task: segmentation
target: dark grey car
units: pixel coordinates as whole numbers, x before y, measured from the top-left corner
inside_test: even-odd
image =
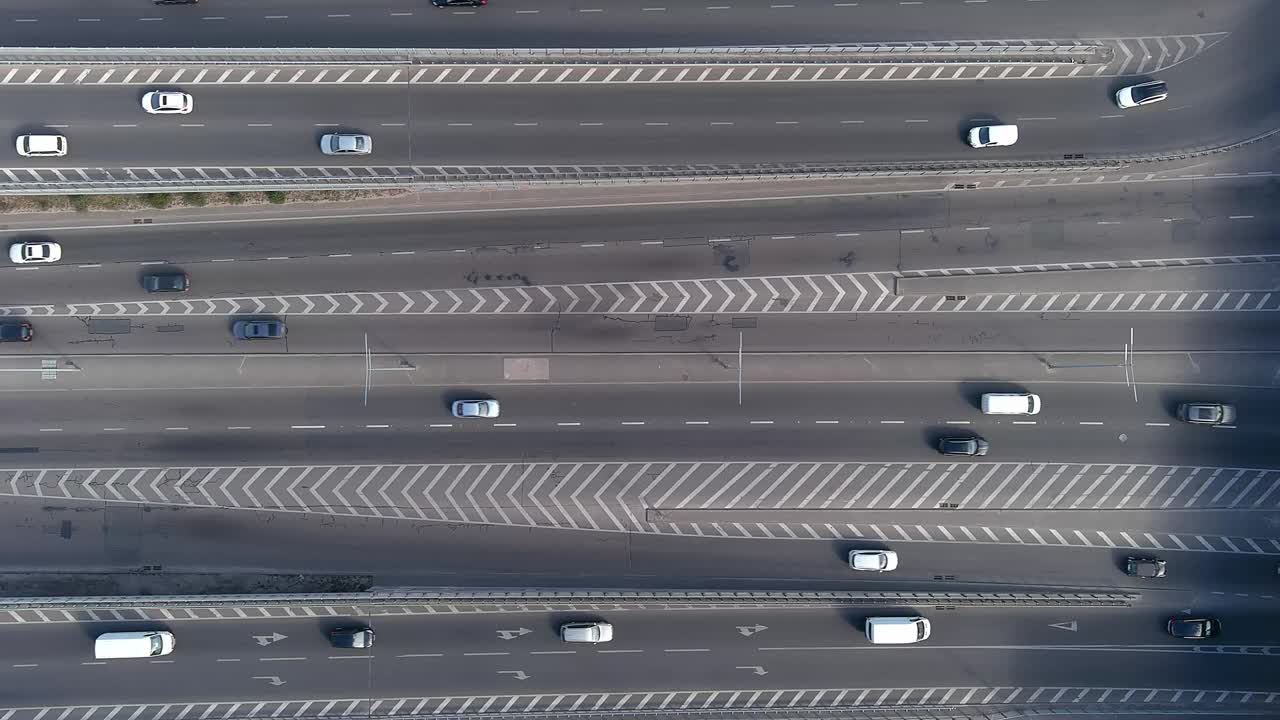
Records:
[[[175,273],[158,273],[145,275],[142,279],[142,287],[149,293],[176,292],[186,292],[189,288],[189,278],[185,273],[177,272]]]
[[[979,456],[985,456],[989,449],[989,443],[982,438],[968,437],[943,437],[938,444],[938,451],[944,455]]]
[[[1233,424],[1236,420],[1236,409],[1233,405],[1217,403],[1182,403],[1177,410],[1177,417],[1181,420],[1190,424],[1223,425]]]
[[[1221,629],[1220,622],[1212,618],[1188,618],[1174,617],[1167,622],[1167,630],[1170,635],[1184,639],[1206,639],[1211,638],[1219,634]]]
[[[33,338],[32,324],[25,322],[10,322],[8,323],[0,323],[0,342],[30,342]]]
[[[279,339],[284,337],[286,333],[286,328],[283,320],[273,319],[252,319],[250,320],[237,320],[232,327],[232,333],[236,338],[245,340],[268,339]]]
[[[375,639],[375,633],[371,628],[363,627],[336,628],[329,633],[330,642],[334,647],[360,649],[372,647]]]
[[[1126,575],[1143,578],[1164,578],[1166,574],[1166,562],[1161,559],[1150,557],[1141,557],[1131,556],[1126,559],[1125,569]]]

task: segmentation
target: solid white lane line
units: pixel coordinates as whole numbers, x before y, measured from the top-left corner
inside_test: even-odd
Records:
[[[684,424],[689,425],[710,425],[709,421],[685,421]]]
[[[1165,422],[1148,422],[1144,425],[1155,427],[1169,427],[1171,423]]]
[[[1100,421],[1079,421],[1079,425],[1103,425],[1104,423]]]
[[[454,425],[447,423],[440,423],[438,424],[430,424],[429,427],[434,428],[450,428]]]
[[[620,425],[631,426],[641,426],[647,423],[644,421],[622,421]]]
[[[879,420],[880,424],[905,424],[905,420]]]
[[[291,429],[325,429],[327,425],[290,425]]]
[[[770,425],[774,424],[774,421],[770,420],[752,420],[749,424],[756,425]]]
[[[582,424],[579,422],[556,422],[557,426],[566,427],[576,427]]]

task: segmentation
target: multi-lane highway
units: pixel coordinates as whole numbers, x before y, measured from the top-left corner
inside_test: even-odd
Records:
[[[1179,614],[1182,597],[1157,593],[1152,602],[1136,608],[962,609],[932,613],[933,633],[922,645],[874,648],[860,632],[864,618],[891,608],[854,608],[521,613],[395,617],[166,622],[178,639],[175,654],[156,660],[94,661],[88,640],[98,631],[121,628],[119,623],[72,625],[50,623],[7,628],[13,638],[0,661],[20,681],[5,694],[16,705],[38,704],[57,694],[66,705],[118,705],[185,702],[196,697],[234,697],[240,702],[305,697],[318,699],[486,696],[516,693],[549,696],[607,692],[629,694],[637,704],[644,694],[704,690],[748,692],[761,688],[939,688],[1030,688],[1060,686],[1064,675],[1077,687],[1206,689],[1268,692],[1273,689],[1266,666],[1249,656],[1277,643],[1275,617],[1256,607],[1220,613],[1224,633],[1207,645],[1170,638],[1161,627],[1168,616]],[[615,625],[614,642],[586,647],[563,644],[555,635],[559,623],[579,619],[607,619]],[[328,646],[327,629],[369,622],[378,636],[371,649],[341,650]]]
[[[481,48],[506,47],[661,47],[779,43],[843,43],[990,37],[996,24],[1008,37],[1085,36],[1122,36],[1200,32],[1208,25],[1227,30],[1249,25],[1258,14],[1271,9],[1266,0],[1223,0],[1208,8],[1190,0],[1141,0],[1117,5],[1106,0],[1048,3],[1007,0],[971,3],[949,0],[909,3],[880,1],[838,2],[744,0],[716,4],[622,0],[587,2],[568,0],[492,0],[487,7],[437,9],[422,0],[317,0],[301,4],[287,0],[209,0],[190,6],[155,6],[145,0],[103,0],[87,6],[73,1],[12,0],[4,5],[0,19],[3,45],[47,45],[67,47],[410,47]]]
[[[1060,77],[1037,82],[1001,76],[998,64],[988,81],[935,83],[931,67],[899,82],[859,82],[863,69],[830,72],[846,81],[807,83],[626,83],[631,72],[601,72],[618,80],[605,84],[564,83],[525,87],[480,81],[490,73],[461,68],[453,72],[473,77],[459,86],[436,81],[320,84],[288,83],[292,70],[262,70],[258,78],[280,78],[268,83],[215,82],[225,73],[218,66],[184,67],[186,82],[172,82],[194,96],[196,110],[180,117],[145,115],[138,103],[152,69],[120,68],[113,77],[135,79],[120,85],[91,82],[70,86],[5,84],[0,89],[9,99],[0,121],[17,132],[58,131],[69,139],[68,157],[8,161],[9,167],[127,167],[351,165],[401,166],[656,165],[677,163],[864,162],[977,159],[962,139],[971,126],[1012,122],[1022,127],[1018,145],[981,152],[982,159],[1058,160],[1064,155],[1138,155],[1240,140],[1272,127],[1278,110],[1271,94],[1254,92],[1250,75],[1232,76],[1227,70],[1255,52],[1250,38],[1232,36],[1199,55],[1160,74],[1175,90],[1170,103],[1119,112],[1112,97],[1121,83],[1113,77]],[[336,131],[368,133],[373,139],[373,154],[359,157],[324,157],[317,148],[320,135]],[[706,76],[705,68],[671,72]],[[339,67],[336,77],[352,75]]]
[[[0,323],[30,323],[35,339],[0,345],[0,580],[9,595],[313,592],[421,586],[909,592],[1125,592],[1124,607],[972,607],[943,595],[930,602],[752,604],[699,609],[678,603],[335,604],[318,598],[186,610],[162,600],[68,609],[0,607],[5,634],[1,720],[164,720],[755,711],[899,713],[913,706],[976,711],[1274,713],[1280,464],[1276,394],[1280,282],[1273,142],[1157,163],[1101,161],[1229,144],[1275,130],[1280,113],[1271,84],[1276,7],[1262,0],[1030,2],[1026,0],[694,3],[491,0],[486,8],[432,8],[429,3],[213,0],[182,6],[111,0],[88,6],[15,0],[0,8],[3,44],[75,47],[550,48],[921,42],[928,47],[894,62],[783,66],[602,64],[293,66],[262,64],[76,65],[0,66],[1,121],[12,133],[59,132],[70,140],[68,157],[3,161],[9,182],[91,179],[86,168],[216,178],[285,171],[337,178],[499,168],[570,174],[584,168],[968,161],[1096,160],[1098,171],[880,179],[852,184],[622,186],[360,200],[331,206],[5,217],[5,239],[60,242],[61,263],[0,268]],[[1088,43],[1088,61],[922,62],[953,39],[1036,46]],[[96,660],[91,641],[99,632],[165,628],[178,635],[176,653],[144,660]],[[873,647],[862,632],[867,616],[920,614],[933,620],[933,635],[917,645]],[[561,643],[556,630],[566,620],[610,620],[617,638],[597,647]],[[317,138],[328,132],[369,132],[375,151],[356,159],[321,156]],[[190,116],[145,115],[139,95],[162,86],[194,94]],[[1036,415],[984,415],[985,392],[1037,392],[1044,407]],[[1167,102],[1120,111],[1116,89],[1154,76],[1170,83]],[[963,142],[972,125],[1018,123],[1017,146],[977,152]],[[1238,417],[1215,428],[1180,421],[1182,402],[1230,403]],[[902,563],[890,573],[856,573],[847,562],[853,549],[896,550]],[[1166,621],[1199,616],[1221,620],[1221,635],[1199,642],[1171,637]],[[332,648],[327,630],[366,623],[379,633],[371,650]],[[231,323],[247,317],[283,320],[283,339],[235,339]],[[192,280],[186,293],[147,294],[144,275],[181,270]],[[983,458],[938,454],[943,437],[983,437],[991,446]],[[454,418],[452,400],[499,399],[498,418]],[[1147,581],[1124,573],[1127,557],[1163,558],[1168,576]]]

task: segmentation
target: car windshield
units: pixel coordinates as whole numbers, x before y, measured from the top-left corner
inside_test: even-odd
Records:
[[[978,136],[980,144],[987,144],[991,141],[991,137],[990,128],[984,127],[979,130]]]

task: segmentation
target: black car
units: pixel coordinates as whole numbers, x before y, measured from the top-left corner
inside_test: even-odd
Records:
[[[943,437],[938,444],[938,451],[944,455],[979,456],[985,456],[989,449],[989,443],[982,438],[968,437]]]
[[[432,4],[437,7],[452,7],[456,6],[477,7],[483,6],[487,4],[487,0],[432,0]]]
[[[0,324],[0,342],[30,342],[33,338],[33,331],[30,323],[22,322],[18,323],[4,323]]]
[[[1127,575],[1142,578],[1163,578],[1166,574],[1166,562],[1162,559],[1146,557],[1130,557],[1126,559],[1125,571]]]
[[[186,292],[189,288],[189,277],[184,273],[178,272],[176,273],[161,273],[144,275],[142,279],[142,287],[149,293],[176,292]]]
[[[1170,635],[1184,639],[1207,639],[1219,634],[1221,627],[1218,620],[1211,618],[1182,618],[1176,617],[1170,619],[1167,624],[1167,630]]]
[[[330,631],[329,636],[331,644],[335,647],[361,649],[372,647],[375,639],[375,633],[371,628],[363,627],[354,627],[350,628],[340,628]]]

